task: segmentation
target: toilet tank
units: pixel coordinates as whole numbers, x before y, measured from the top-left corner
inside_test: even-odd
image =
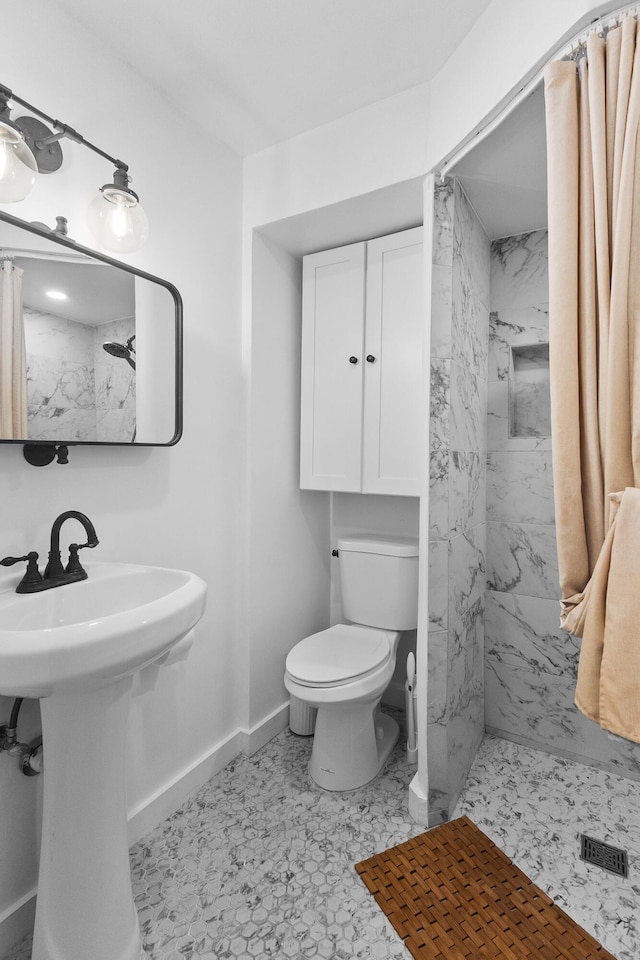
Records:
[[[392,630],[408,630],[417,628],[418,586],[418,541],[410,538],[377,536],[338,538],[338,550],[344,618],[355,623]]]

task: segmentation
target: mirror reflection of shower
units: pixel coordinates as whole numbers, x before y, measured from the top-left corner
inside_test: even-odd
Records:
[[[135,371],[136,365],[135,361],[132,357],[132,353],[135,357],[135,349],[132,342],[137,338],[133,335],[124,344],[114,341],[107,341],[102,344],[104,350],[109,354],[115,357],[121,358],[126,360]]]
[[[102,344],[103,348],[109,355],[126,360],[131,367],[136,371],[136,363],[134,358],[136,352],[133,343],[136,338],[135,334],[126,340],[125,344],[115,341],[107,341]],[[131,443],[135,442],[137,429],[136,427],[131,438]]]

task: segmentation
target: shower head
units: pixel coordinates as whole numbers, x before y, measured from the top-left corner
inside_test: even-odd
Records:
[[[125,359],[135,371],[136,365],[131,356],[132,352],[135,353],[135,348],[132,346],[135,335],[127,340],[126,345],[113,341],[107,341],[102,344],[104,350],[109,354],[116,357]]]
[[[130,357],[130,352],[126,346],[117,342],[103,342],[103,349],[109,354],[113,356],[126,359]]]

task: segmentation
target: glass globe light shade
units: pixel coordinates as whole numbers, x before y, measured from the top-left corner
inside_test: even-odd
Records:
[[[19,131],[11,126],[0,123],[0,202],[4,203],[21,201],[28,195],[35,183],[38,172],[36,160]]]
[[[107,185],[101,189],[88,208],[87,217],[89,227],[94,236],[105,249],[117,253],[127,253],[137,250],[146,242],[149,232],[148,219],[135,194],[131,191],[112,185]]]

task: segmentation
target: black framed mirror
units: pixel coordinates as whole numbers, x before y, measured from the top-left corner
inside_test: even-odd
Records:
[[[169,446],[178,442],[182,433],[182,302],[179,292],[171,283],[83,246],[38,224],[30,224],[0,211],[0,441],[50,446],[111,445]]]

